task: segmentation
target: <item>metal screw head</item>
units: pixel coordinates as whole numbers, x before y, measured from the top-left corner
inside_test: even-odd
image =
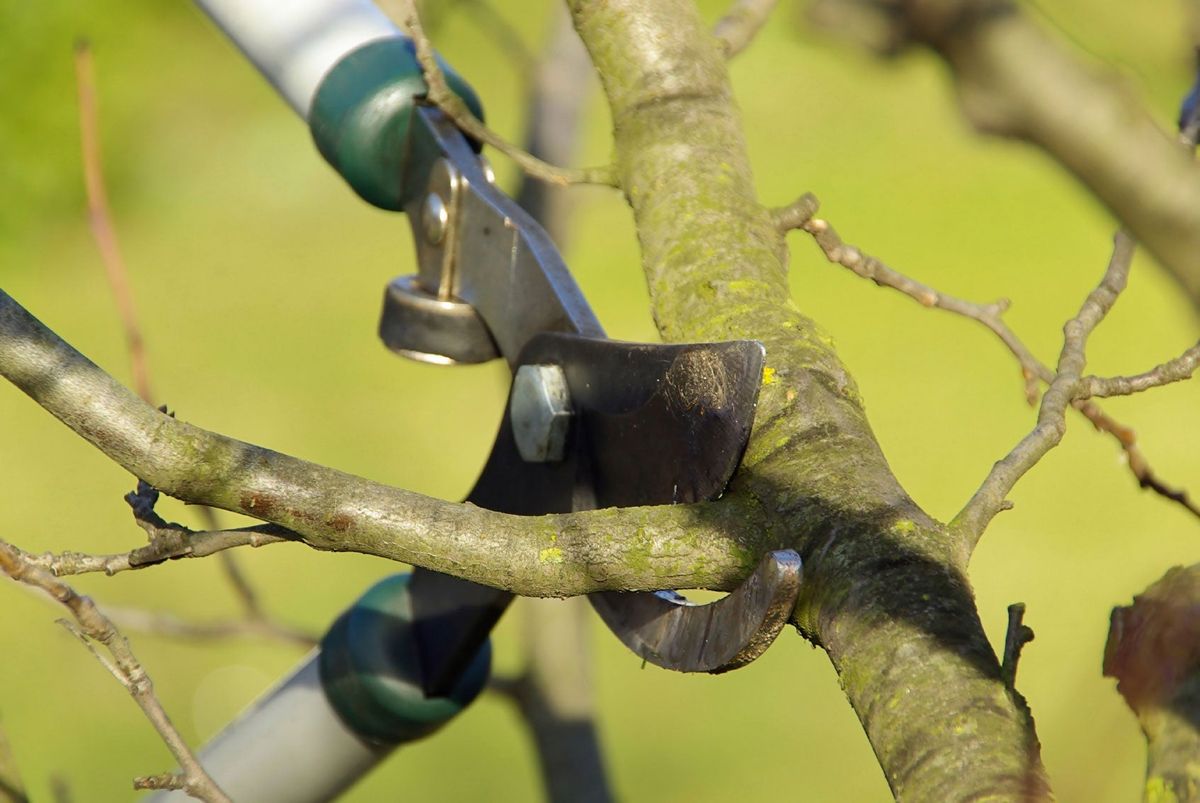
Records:
[[[511,422],[516,444],[521,457],[528,462],[556,462],[563,459],[572,413],[568,387],[563,369],[556,365],[526,365],[519,368],[514,379],[510,407]]]
[[[436,193],[430,193],[426,198],[422,211],[422,226],[424,234],[430,244],[437,245],[441,242],[445,235],[448,223],[449,213],[444,200]]]

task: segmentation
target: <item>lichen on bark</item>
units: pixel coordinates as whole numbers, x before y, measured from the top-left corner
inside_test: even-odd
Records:
[[[769,542],[798,549],[805,561],[805,587],[793,618],[799,630],[827,650],[897,797],[914,800],[991,799],[1023,800],[1050,797],[1032,721],[1023,699],[1001,682],[999,664],[982,631],[965,571],[970,548],[919,509],[896,481],[870,429],[855,382],[828,338],[789,298],[782,235],[757,197],[721,49],[688,0],[569,0],[576,25],[593,59],[611,105],[618,176],[634,215],[656,324],[665,341],[755,337],[766,345],[770,379],[763,386],[752,439],[727,501],[749,500],[768,520]]]

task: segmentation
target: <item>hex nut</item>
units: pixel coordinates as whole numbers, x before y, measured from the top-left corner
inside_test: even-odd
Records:
[[[570,398],[565,375],[561,367],[556,365],[525,365],[519,367],[514,379],[510,405],[510,417],[515,441],[520,455],[527,462],[557,462],[563,459],[572,413]]]

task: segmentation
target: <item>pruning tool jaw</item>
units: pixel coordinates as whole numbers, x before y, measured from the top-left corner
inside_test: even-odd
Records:
[[[440,110],[418,104],[410,124],[407,165],[420,187],[405,204],[417,250],[418,274],[394,279],[387,287],[379,333],[389,348],[404,356],[445,365],[504,357],[515,372],[511,398],[490,457],[467,501],[488,509],[531,515],[615,506],[685,503],[719,498],[739,463],[751,431],[765,354],[761,344],[753,341],[675,345],[626,343],[608,339],[546,234],[515,202],[495,188],[490,170]],[[696,606],[674,592],[593,594],[590,599],[605,622],[638,656],[659,666],[686,672],[721,672],[747,664],[764,651],[785,624],[799,590],[801,570],[797,553],[786,551],[768,554],[744,585],[716,603]],[[413,581],[414,613],[425,662],[427,693],[448,690],[511,597],[506,594],[422,571]]]

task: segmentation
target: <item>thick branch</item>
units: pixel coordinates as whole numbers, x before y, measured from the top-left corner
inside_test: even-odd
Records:
[[[529,596],[567,596],[605,589],[651,589],[669,587],[731,588],[751,570],[763,548],[761,529],[744,529],[744,522],[758,520],[756,508],[731,501],[687,506],[614,509],[531,518],[502,514],[400,490],[212,433],[175,419],[147,405],[51,332],[0,290],[0,372],[51,413],[123,467],[165,493],[190,503],[205,504],[269,521],[299,534],[308,545],[321,550],[358,552],[411,563]]]
[[[953,69],[963,110],[979,130],[1031,142],[1076,176],[1175,277],[1196,307],[1200,307],[1200,166],[1152,121],[1137,101],[1110,78],[1099,76],[1076,60],[1023,15],[1012,0],[957,0],[864,4],[843,0],[822,0],[820,5],[836,14],[859,12],[852,23],[856,31],[892,50],[912,41],[924,42],[939,53]]]
[[[575,21],[604,84],[612,110],[619,180],[634,211],[656,323],[664,339],[675,341],[755,337],[766,344],[768,365],[751,442],[731,496],[770,512],[772,538],[799,549],[805,561],[806,586],[795,615],[797,625],[828,652],[896,795],[912,800],[1028,799],[1048,793],[1032,725],[1021,699],[1001,682],[999,663],[984,637],[964,573],[967,555],[962,543],[920,511],[894,479],[868,426],[856,388],[825,334],[788,299],[782,236],[772,214],[757,202],[721,47],[686,0],[570,0]]]

